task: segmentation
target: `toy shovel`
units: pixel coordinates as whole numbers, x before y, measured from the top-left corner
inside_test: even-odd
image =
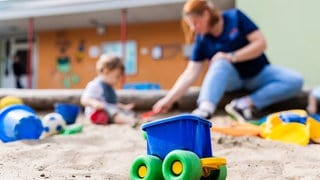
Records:
[[[152,110],[151,111],[145,112],[140,115],[141,119],[145,122],[149,121],[151,117],[156,115],[160,113],[158,112],[156,112]]]

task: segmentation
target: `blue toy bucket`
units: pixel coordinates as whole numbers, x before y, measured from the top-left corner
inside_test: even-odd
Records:
[[[67,125],[74,124],[80,111],[80,107],[78,105],[65,103],[57,103],[53,106],[55,107],[55,112],[61,114],[64,119],[65,120]]]
[[[147,154],[157,156],[164,159],[167,154],[173,150],[179,149],[191,151],[195,153],[201,158],[212,157],[211,141],[210,130],[212,123],[199,117],[187,114],[184,114],[163,119],[144,124],[142,128],[147,134]]]
[[[3,142],[8,142],[25,139],[39,139],[40,136],[43,130],[42,124],[40,119],[36,116],[35,112],[29,107],[25,105],[12,105],[0,111],[0,137]]]

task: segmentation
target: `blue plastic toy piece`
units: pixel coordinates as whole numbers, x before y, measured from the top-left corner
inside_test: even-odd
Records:
[[[320,115],[319,115],[315,113],[311,115],[311,117],[320,122]]]
[[[189,114],[184,114],[156,121],[151,122],[143,125],[142,130],[146,132],[148,136],[147,141],[147,155],[154,155],[164,159],[167,154],[172,151],[177,149],[181,149],[191,151],[197,154],[201,158],[212,157],[211,141],[210,130],[211,126],[211,122]]]
[[[161,89],[159,84],[153,83],[128,83],[124,85],[123,88],[124,89],[128,89],[143,90],[159,90]]]
[[[281,113],[283,114],[279,114],[281,115],[279,116],[282,121],[286,123],[294,122],[304,124],[306,124],[307,116],[302,116],[297,114],[291,113]]]
[[[9,142],[18,140],[29,139],[39,139],[40,135],[42,134],[43,128],[41,121],[36,115],[33,109],[25,105],[13,105],[6,108],[5,108],[0,111],[0,139],[4,142]]]

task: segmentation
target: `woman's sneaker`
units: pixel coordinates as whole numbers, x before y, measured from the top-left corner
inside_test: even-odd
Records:
[[[236,106],[236,101],[234,100],[225,106],[225,111],[231,116],[235,119],[240,122],[245,122],[249,120],[252,120],[253,116],[252,115],[252,109],[250,108],[241,109]]]
[[[194,110],[193,109],[192,114],[200,117],[206,119],[210,119],[212,117],[212,113],[204,109],[202,109],[198,108]]]

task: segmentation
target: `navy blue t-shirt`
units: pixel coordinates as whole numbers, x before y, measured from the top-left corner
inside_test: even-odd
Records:
[[[247,45],[249,42],[246,37],[252,32],[258,29],[258,28],[244,13],[237,9],[232,9],[223,12],[224,25],[222,34],[218,37],[215,37],[210,34],[202,35],[197,35],[196,38],[191,56],[191,61],[199,61],[210,60],[216,53],[220,51],[225,52],[230,52],[235,51]],[[254,59],[243,62],[235,63],[233,65],[237,70],[241,78],[249,78],[254,76],[258,74],[269,62],[265,54],[261,54],[260,56]]]

